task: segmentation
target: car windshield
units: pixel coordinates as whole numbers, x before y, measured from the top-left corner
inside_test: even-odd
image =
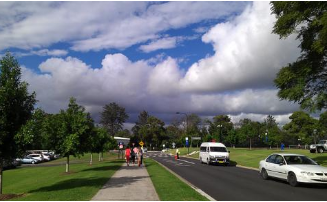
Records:
[[[227,152],[227,149],[224,147],[210,147],[210,151],[213,152]]]
[[[286,160],[287,164],[292,165],[298,164],[299,165],[317,165],[317,163],[311,159],[305,156],[297,156],[291,155],[293,156],[284,156],[285,160]]]
[[[325,141],[324,140],[320,140],[318,144],[325,144]]]

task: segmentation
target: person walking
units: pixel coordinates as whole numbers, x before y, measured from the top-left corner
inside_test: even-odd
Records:
[[[177,159],[179,159],[179,155],[180,153],[178,148],[177,147],[176,152]]]
[[[133,164],[135,164],[135,154],[136,154],[134,150],[135,150],[134,143],[132,143],[131,152],[131,159]]]
[[[139,168],[141,164],[141,152],[139,148],[135,148],[137,149],[136,154],[138,164]]]
[[[142,166],[143,158],[144,151],[142,146],[140,150],[141,156],[140,163]]]
[[[129,166],[130,160],[131,150],[128,145],[125,150],[125,155],[127,166]]]

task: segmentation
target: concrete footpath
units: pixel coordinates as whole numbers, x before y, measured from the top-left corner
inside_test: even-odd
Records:
[[[99,191],[91,200],[94,201],[159,201],[159,198],[156,192],[153,184],[145,167],[143,166],[139,167],[136,165],[131,164],[128,167],[125,162],[123,165],[110,179]]]

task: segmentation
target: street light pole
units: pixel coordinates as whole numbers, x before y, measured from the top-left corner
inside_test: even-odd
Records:
[[[186,134],[187,136],[188,122],[188,117],[187,113],[177,112],[175,113],[177,114],[181,114],[185,115],[186,119]],[[189,154],[189,145],[188,147],[188,156]]]
[[[223,125],[221,124],[220,124],[216,126],[220,128],[220,133],[219,140],[221,144],[222,142],[222,129]]]

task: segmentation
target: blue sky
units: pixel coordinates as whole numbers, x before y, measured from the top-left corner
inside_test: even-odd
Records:
[[[281,124],[285,123],[292,112],[298,109],[298,104],[280,101],[276,95],[277,91],[272,82],[276,74],[282,66],[295,60],[299,55],[298,42],[293,35],[282,41],[278,36],[271,33],[275,17],[271,15],[269,2],[0,2],[0,54],[10,51],[16,56],[23,69],[23,79],[30,83],[29,90],[37,92],[38,106],[50,113],[55,113],[67,106],[69,98],[73,96],[98,120],[102,107],[111,102],[116,102],[125,108],[131,117],[126,125],[134,123],[138,113],[144,110],[159,117],[168,123],[176,116],[175,112],[196,113],[205,119],[221,114],[229,114],[234,122],[244,118],[262,121],[268,114],[272,114]]]

